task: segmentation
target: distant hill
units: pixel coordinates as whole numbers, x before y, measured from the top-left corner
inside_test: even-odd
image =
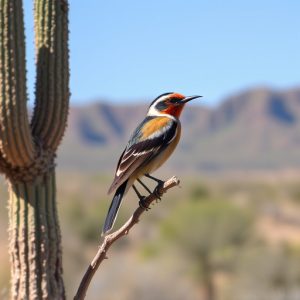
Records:
[[[258,88],[242,92],[227,98],[217,108],[209,108],[202,106],[188,106],[182,115],[183,128],[182,139],[175,154],[165,167],[176,170],[226,170],[230,169],[239,170],[286,168],[300,167],[300,88],[281,91],[264,88]],[[78,107],[72,107],[70,111],[69,123],[65,138],[58,157],[60,169],[75,169],[99,171],[115,168],[116,163],[132,131],[139,121],[143,119],[147,109],[147,104],[139,104],[117,105],[99,101],[100,102]],[[210,101],[203,97],[203,101]]]

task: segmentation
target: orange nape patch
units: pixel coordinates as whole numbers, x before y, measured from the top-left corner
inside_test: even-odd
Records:
[[[142,134],[143,134],[142,139],[146,139],[152,134],[158,131],[163,127],[167,125],[170,121],[171,120],[167,117],[156,117],[145,124],[141,130]]]
[[[161,112],[168,114],[169,114],[178,118],[179,118],[183,109],[184,105],[170,105],[170,106],[166,108],[166,109]]]

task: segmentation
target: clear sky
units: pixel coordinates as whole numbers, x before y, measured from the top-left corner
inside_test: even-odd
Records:
[[[70,0],[70,32],[71,88],[73,103],[81,103],[99,98],[115,101],[150,99],[164,92],[175,91],[188,95],[197,94],[205,96],[203,100],[212,105],[221,100],[225,96],[242,89],[259,85],[267,85],[278,88],[286,88],[300,84],[300,0],[254,0],[250,1],[230,0],[225,1],[177,0],[154,0],[150,1],[132,0],[113,0],[109,1],[93,0]],[[24,0],[26,18],[28,76],[30,97],[33,97],[34,65],[32,1]]]

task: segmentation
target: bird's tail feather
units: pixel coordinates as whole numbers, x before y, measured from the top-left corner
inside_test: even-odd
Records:
[[[103,227],[102,232],[102,236],[109,232],[112,228],[116,219],[120,206],[122,200],[125,192],[128,180],[126,180],[116,191],[116,192],[113,198],[106,217]]]

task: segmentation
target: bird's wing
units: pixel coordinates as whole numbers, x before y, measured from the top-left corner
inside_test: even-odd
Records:
[[[126,180],[129,178],[132,173],[140,167],[149,162],[157,155],[163,151],[176,136],[177,125],[177,121],[167,117],[147,117],[136,129],[132,135],[126,147],[119,160],[116,171],[114,180],[109,190],[110,193]]]

